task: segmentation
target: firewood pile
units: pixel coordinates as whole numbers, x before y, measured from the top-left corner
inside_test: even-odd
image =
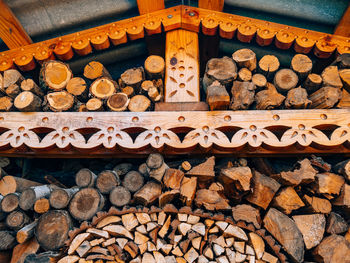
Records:
[[[307,56],[302,54],[298,54],[293,57],[291,61],[290,68],[280,68],[280,63],[277,57],[273,55],[265,55],[258,61],[254,52],[249,49],[241,49],[236,51],[232,54],[232,58],[227,57],[210,59],[206,66],[206,71],[203,78],[203,86],[206,92],[206,99],[211,110],[240,110],[255,109],[260,110],[283,109],[303,109],[307,108],[326,109],[336,107],[342,96],[342,87],[350,93],[350,55],[348,54],[339,56],[333,63],[324,69],[320,75],[313,72],[313,61]]]
[[[8,175],[5,169],[0,169],[0,219],[0,254],[13,251],[14,262],[49,262],[50,258],[56,256],[59,263],[70,262],[265,262],[346,262],[350,256],[350,160],[329,163],[319,157],[301,159],[293,165],[281,165],[273,159],[258,158],[244,159],[234,159],[210,157],[206,159],[166,160],[159,154],[151,154],[142,164],[120,163],[113,168],[96,173],[90,168],[79,169],[75,176],[75,185],[69,188],[50,176],[50,184],[43,184],[19,177]]]
[[[113,80],[109,72],[100,62],[92,61],[87,64],[84,69],[83,76],[79,77],[74,77],[69,65],[59,61],[48,61],[43,64],[39,76],[39,83],[35,83],[32,79],[24,79],[20,72],[14,69],[6,70],[0,77],[0,111],[18,111],[27,112],[50,111],[56,112],[67,111],[76,111],[80,112],[89,111],[123,111],[128,110],[136,112],[149,110],[153,107],[155,102],[163,100],[163,83],[165,64],[163,58],[158,56],[149,56],[145,62],[144,67],[133,68],[125,71],[117,81]]]

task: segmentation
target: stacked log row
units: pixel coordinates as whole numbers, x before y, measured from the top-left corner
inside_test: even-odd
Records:
[[[258,62],[254,52],[249,49],[241,49],[233,52],[232,57],[214,58],[208,61],[205,73],[203,79],[203,86],[206,92],[206,100],[211,110],[240,110],[255,109],[259,110],[282,109],[302,109],[309,108],[326,109],[336,107],[342,97],[343,87],[345,92],[349,92],[350,74],[350,70],[342,61],[348,61],[349,54],[340,55],[334,63],[324,69],[320,75],[313,73],[313,63],[310,58],[302,54],[298,54],[293,57],[290,64],[290,68],[280,68],[280,64],[278,58],[272,55],[265,55]]]
[[[85,66],[83,76],[74,76],[68,65],[62,62],[53,60],[43,63],[39,76],[39,86],[31,79],[24,79],[20,72],[14,69],[6,70],[3,75],[0,73],[0,111],[18,111],[27,112],[50,111],[56,112],[67,111],[123,111],[127,110],[134,111],[145,111],[153,108],[152,105],[156,102],[162,101],[163,95],[163,82],[165,65],[163,57],[155,56],[150,56],[146,59],[144,67],[133,68],[125,71],[117,81],[113,80],[107,69],[100,62],[92,61]]]

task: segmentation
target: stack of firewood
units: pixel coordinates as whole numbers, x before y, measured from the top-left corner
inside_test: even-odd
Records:
[[[1,168],[0,192],[1,206],[0,219],[0,250],[13,250],[17,257],[24,256],[17,251],[40,254],[32,256],[34,262],[48,254],[40,255],[41,250],[60,251],[71,260],[62,262],[83,262],[100,259],[121,262],[164,262],[162,258],[184,258],[185,262],[210,262],[214,258],[220,262],[277,262],[277,254],[270,250],[257,252],[254,242],[254,229],[265,230],[275,238],[292,261],[302,262],[306,259],[321,262],[345,262],[336,259],[350,258],[350,160],[343,161],[332,166],[319,157],[306,158],[295,164],[294,168],[277,168],[271,160],[260,158],[230,160],[211,157],[204,161],[194,159],[166,162],[161,154],[150,154],[146,161],[137,167],[129,163],[120,163],[112,169],[96,173],[86,168],[80,169],[75,176],[76,187],[65,188],[57,182],[50,185],[44,185],[22,178],[8,175]],[[203,211],[211,211],[213,217],[222,213],[230,220],[222,219],[209,223]],[[160,213],[171,203],[175,209],[188,208],[178,215]],[[244,222],[252,227],[249,232],[237,228],[236,222]],[[128,212],[100,214],[104,211],[108,212],[112,206]],[[80,227],[79,235],[74,234],[68,243],[69,233],[74,227]],[[139,214],[129,208],[150,207]],[[227,233],[230,224],[230,232],[234,228],[238,233]],[[156,213],[152,205],[160,207]],[[221,227],[217,221],[225,221]],[[67,245],[68,251],[62,250]]]
[[[20,111],[27,112],[50,111],[58,112],[65,111],[123,111],[128,110],[137,112],[151,109],[154,103],[162,100],[163,96],[163,83],[165,64],[163,58],[158,56],[150,56],[146,59],[144,67],[133,68],[125,71],[120,77],[116,83],[107,70],[100,62],[94,61],[89,62],[84,69],[83,77],[74,77],[72,72],[67,64],[59,61],[48,61],[43,64],[40,72],[38,85],[31,79],[24,79],[20,72],[14,69],[6,70],[3,75],[0,73],[0,111]]]
[[[261,110],[280,109],[284,108],[291,109],[297,109],[314,108],[323,109],[335,107],[342,97],[342,87],[350,93],[350,54],[345,54],[338,57],[336,61],[324,69],[321,75],[313,73],[313,62],[308,56],[301,54],[297,54],[293,58],[289,69],[285,68],[281,69],[279,61],[277,57],[273,55],[265,55],[257,62],[256,54],[251,49],[241,49],[233,52],[232,57],[214,58],[208,61],[203,79],[203,86],[206,91],[207,101],[211,110],[223,110],[227,109],[238,110],[256,109]]]

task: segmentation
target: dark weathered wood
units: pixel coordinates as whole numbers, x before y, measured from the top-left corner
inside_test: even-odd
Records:
[[[96,185],[96,188],[103,194],[107,194],[115,187],[121,184],[121,181],[118,175],[112,170],[105,170],[98,174],[95,185]]]
[[[125,205],[129,204],[129,203],[131,199],[131,195],[129,190],[122,186],[117,186],[110,192],[109,199],[110,201],[114,206],[121,207]]]
[[[41,198],[48,197],[49,197],[50,193],[51,193],[52,189],[50,186],[46,185],[41,185],[43,186],[39,186],[31,187],[23,191],[20,197],[19,204],[20,208],[26,211],[34,208],[34,206],[35,202]]]
[[[81,188],[86,187],[93,187],[95,183],[95,181],[97,177],[93,172],[86,168],[82,168],[84,169],[79,170],[77,174],[75,176],[75,182],[77,186]]]
[[[10,193],[3,197],[0,204],[1,210],[4,212],[9,213],[15,210],[19,207],[19,198],[20,194],[18,193]]]
[[[14,193],[17,192],[21,193],[22,192],[26,189],[33,186],[37,186],[41,184],[40,183],[34,182],[23,178],[12,176],[4,176],[0,181],[0,194],[4,196],[10,193]]]
[[[0,246],[0,251],[11,249],[16,245],[16,243],[15,232],[6,230],[1,230],[0,233],[0,241],[1,239]]]
[[[56,209],[63,209],[67,207],[72,197],[79,189],[78,187],[74,187],[76,188],[65,189],[61,188],[55,189],[53,189],[50,195],[49,201],[51,206]]]
[[[6,225],[10,228],[16,231],[17,231],[22,228],[30,222],[30,218],[23,212],[19,210],[15,211],[14,211],[9,214],[6,219]]]
[[[124,177],[123,182],[122,180],[122,185],[126,188],[132,193],[138,191],[144,184],[144,178],[139,172],[135,171],[129,171]]]
[[[289,90],[286,98],[285,103],[286,108],[302,109],[307,108],[308,108],[311,103],[312,102],[308,99],[308,95],[306,90],[300,86],[300,87]]]
[[[254,84],[250,82],[246,82],[234,81],[233,84],[231,91],[232,95],[232,97],[230,105],[230,109],[235,110],[244,110],[248,109],[250,105],[254,102],[255,91],[255,87],[256,88]]]
[[[327,223],[326,232],[330,234],[340,234],[345,233],[348,229],[349,227],[347,223],[343,217],[339,214],[334,212],[331,212],[327,219]]]
[[[108,98],[107,103],[108,108],[112,111],[117,111],[117,112],[126,110],[129,104],[130,100],[127,94],[120,92],[122,93],[118,93],[114,94]]]

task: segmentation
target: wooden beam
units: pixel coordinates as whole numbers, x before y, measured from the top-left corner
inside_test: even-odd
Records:
[[[348,7],[345,11],[334,32],[335,35],[338,35],[346,37],[350,37],[350,3]]]
[[[32,41],[28,34],[25,31],[23,27],[15,16],[11,10],[4,1],[5,0],[0,0],[0,37],[8,47],[10,49],[16,48],[27,45],[32,43]]]
[[[137,0],[138,9],[140,14],[141,15],[153,12],[158,10],[165,9],[164,0]]]
[[[199,8],[208,9],[216,11],[222,11],[224,6],[224,0],[199,0],[198,2],[198,6]]]

